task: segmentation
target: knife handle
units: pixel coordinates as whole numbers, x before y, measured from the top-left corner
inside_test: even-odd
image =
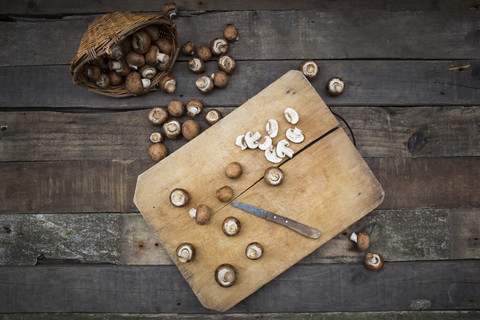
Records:
[[[268,212],[266,218],[266,220],[279,224],[288,228],[304,236],[315,239],[319,238],[321,234],[319,230],[316,229],[303,224],[293,220],[274,213]]]

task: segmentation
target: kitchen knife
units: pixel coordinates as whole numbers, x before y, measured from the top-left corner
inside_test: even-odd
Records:
[[[252,214],[256,216],[281,225],[286,227],[306,237],[314,239],[318,239],[321,234],[319,230],[295,221],[291,219],[286,218],[282,216],[248,204],[240,202],[233,202],[229,204],[233,205],[232,206]]]

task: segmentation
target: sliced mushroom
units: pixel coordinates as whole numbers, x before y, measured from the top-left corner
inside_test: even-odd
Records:
[[[194,120],[187,120],[183,123],[182,128],[182,134],[186,140],[190,141],[200,134],[201,130],[200,126],[198,122]]]
[[[286,134],[287,139],[294,143],[300,143],[304,141],[304,136],[301,130],[296,127],[295,128],[291,128],[287,129]]]
[[[173,2],[168,2],[163,5],[162,10],[163,13],[167,18],[172,19],[176,17],[178,13],[178,9],[177,5]]]
[[[223,202],[227,202],[231,200],[233,198],[234,194],[233,189],[229,186],[223,186],[223,187],[219,189],[216,191],[216,195],[217,199]]]
[[[236,271],[234,267],[232,265],[228,264],[223,264],[219,266],[218,266],[216,270],[215,271],[215,278],[218,284],[223,287],[229,287],[233,285],[235,283],[236,279]]]
[[[353,232],[350,237],[350,241],[351,240],[356,243],[357,243],[357,247],[360,251],[364,251],[368,249],[370,244],[370,238],[368,234],[364,232],[359,232],[358,234],[354,232]]]
[[[230,236],[234,236],[238,234],[241,228],[241,224],[239,220],[234,217],[227,217],[223,222],[222,229],[225,235]]]
[[[182,52],[183,54],[189,56],[187,55],[192,55],[194,54],[194,50],[195,46],[193,42],[191,41],[187,41],[183,46],[182,48]]]
[[[191,57],[188,62],[188,66],[190,70],[196,73],[202,73],[205,69],[205,65],[203,61],[197,57]]]
[[[205,115],[205,120],[207,123],[207,124],[211,126],[219,121],[222,117],[221,113],[217,110],[215,109],[210,109]]]
[[[262,137],[261,135],[258,131],[254,133],[250,131],[248,131],[245,135],[245,141],[248,147],[248,148],[253,149],[257,148],[259,146],[259,142],[258,140]]]
[[[168,138],[175,139],[179,137],[181,133],[181,126],[179,121],[174,119],[169,121],[168,121],[163,124],[163,129],[165,134]]]
[[[297,124],[299,120],[299,116],[297,112],[293,109],[289,107],[284,110],[284,115],[288,123],[289,122],[291,124]]]
[[[218,58],[217,63],[218,67],[223,71],[228,74],[230,74],[234,72],[236,68],[236,61],[231,56],[227,55],[223,55]]]
[[[256,260],[260,258],[263,254],[263,247],[260,243],[256,242],[253,242],[248,245],[247,245],[245,253],[247,257],[248,258],[252,260]]]
[[[149,112],[148,117],[150,121],[154,124],[158,125],[162,125],[168,118],[168,113],[166,109],[159,107],[153,107]]]
[[[311,80],[315,79],[318,75],[319,71],[319,67],[317,63],[313,60],[305,60],[301,63],[300,68],[300,69],[302,72],[307,78],[307,79]]]
[[[170,196],[170,202],[176,207],[182,207],[186,205],[189,202],[190,198],[189,193],[185,190],[181,188],[176,188],[171,191]]]
[[[329,79],[327,83],[327,90],[329,94],[333,96],[337,96],[343,93],[345,87],[345,83],[341,78],[337,77],[332,77],[334,78]]]
[[[273,163],[280,163],[283,159],[285,157],[279,157],[276,152],[275,148],[272,144],[268,149],[265,150],[265,156],[267,159],[269,161]]]
[[[225,171],[226,176],[232,179],[236,179],[237,178],[242,174],[243,170],[241,164],[237,162],[232,162],[228,164]]]
[[[372,253],[367,253],[365,257],[365,264],[367,268],[373,271],[377,271],[383,268],[384,264],[384,260],[382,256],[378,254]]]
[[[164,138],[163,134],[160,132],[153,132],[150,136],[150,141],[153,143],[159,143],[163,142]]]
[[[226,26],[224,30],[223,35],[226,40],[230,42],[236,41],[239,39],[238,32],[238,31],[235,25],[230,24]]]
[[[200,225],[204,225],[208,223],[210,221],[211,215],[211,211],[209,207],[205,205],[202,204],[198,206],[197,205],[195,219],[196,219],[196,223]]]
[[[248,148],[248,147],[245,140],[245,135],[241,135],[236,138],[235,145],[239,146],[242,150],[244,150]]]
[[[292,159],[294,152],[293,150],[289,148],[290,144],[286,139],[282,139],[277,143],[276,152],[278,156],[279,157],[283,158],[283,157],[287,156]]]
[[[276,167],[270,167],[265,170],[264,175],[264,179],[266,183],[273,186],[277,186],[281,184],[282,183],[284,178],[284,174],[282,170],[280,168]]]
[[[175,91],[176,87],[176,80],[174,76],[170,74],[165,76],[160,80],[160,81],[159,85],[161,89],[169,93],[173,93]]]
[[[265,128],[267,133],[271,138],[275,138],[277,136],[278,132],[278,122],[274,119],[269,119],[266,123]]]
[[[206,61],[205,62],[210,60],[212,56],[211,50],[207,47],[208,46],[203,45],[198,48],[197,53],[198,57],[204,61]]]
[[[213,40],[212,41],[210,47],[212,52],[215,56],[219,56],[226,53],[228,51],[229,47],[227,40],[223,38],[218,38]]]
[[[259,145],[258,146],[259,149],[264,151],[268,149],[272,144],[272,138],[269,137],[271,136],[264,136],[258,140]]]
[[[193,117],[197,115],[202,112],[203,108],[203,105],[201,101],[194,99],[192,100],[191,100],[186,104],[187,114],[188,116]]]
[[[208,93],[212,91],[214,87],[214,83],[212,78],[209,76],[205,75],[196,80],[195,84],[199,90],[203,93]]]
[[[132,47],[135,52],[139,54],[143,54],[147,52],[149,50],[151,43],[151,39],[149,35],[146,31],[142,30],[135,32],[132,37]]]
[[[182,243],[177,247],[176,254],[179,261],[179,262],[183,263],[187,263],[193,261],[195,257],[195,249],[192,244],[188,243]]]
[[[170,115],[171,115],[174,117],[181,117],[185,112],[185,107],[181,101],[176,99],[170,101],[167,107],[167,109]]]
[[[167,148],[161,143],[155,143],[151,145],[149,149],[149,154],[151,157],[153,161],[158,162],[164,159],[168,154]]]

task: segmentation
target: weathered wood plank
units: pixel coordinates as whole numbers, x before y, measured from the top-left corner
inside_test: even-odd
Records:
[[[263,10],[308,10],[337,11],[378,10],[393,11],[410,10],[447,11],[478,10],[477,2],[473,0],[454,2],[448,0],[428,1],[405,0],[400,2],[393,0],[361,0],[334,2],[326,0],[283,1],[273,0],[264,1],[242,0],[232,0],[227,3],[223,1],[190,1],[184,0],[176,2],[180,9],[180,15],[190,13],[184,11],[200,11],[205,10],[212,11]],[[6,15],[56,15],[79,14],[93,14],[101,12],[124,11],[138,11],[156,13],[161,12],[163,2],[151,0],[145,0],[141,2],[131,1],[118,1],[109,4],[102,2],[91,0],[80,2],[74,0],[62,1],[55,0],[39,1],[18,0],[14,1],[2,2],[0,6],[0,12]]]
[[[140,214],[99,214],[43,214],[39,215],[7,214],[0,215],[0,248],[0,265],[30,265],[48,263],[109,263],[123,265],[169,265],[173,264],[163,247],[159,244],[158,237],[151,229]],[[300,262],[301,264],[361,262],[364,256],[348,238],[353,231],[367,231],[371,236],[371,244],[370,251],[380,253],[388,262],[405,261],[459,259],[480,259],[480,209],[405,209],[401,210],[376,210],[345,230]]]
[[[392,311],[388,312],[338,312],[316,313],[249,313],[227,314],[143,314],[123,314],[117,313],[113,314],[97,313],[64,313],[8,314],[0,315],[1,320],[61,320],[65,319],[76,320],[155,320],[159,319],[164,320],[232,320],[247,319],[251,318],[255,319],[296,320],[343,320],[347,319],[356,320],[370,320],[372,319],[381,320],[477,320],[480,316],[480,311]]]
[[[360,264],[336,264],[296,265],[228,311],[232,313],[282,312],[296,312],[303,309],[312,312],[341,311],[366,311],[463,310],[480,308],[480,260],[465,260],[461,261],[407,262],[387,263],[383,270],[377,273],[370,271]],[[84,312],[157,313],[211,313],[202,307],[175,266],[96,266],[60,266],[4,267],[0,268],[0,312],[6,313],[33,312]]]
[[[2,180],[0,187],[1,213],[63,213],[78,212],[83,213],[94,212],[137,212],[132,200],[137,176],[152,165],[152,161],[137,160],[133,161],[92,161],[0,162],[0,176]],[[433,208],[480,207],[480,171],[480,157],[458,157],[456,158],[365,158],[368,164],[384,189],[386,195],[380,209],[391,209],[429,207]]]
[[[147,110],[104,113],[69,113],[45,111],[9,112],[0,112],[0,126],[5,129],[0,131],[0,161],[109,160],[130,160],[137,159],[148,160],[149,135],[160,128],[147,121]],[[331,109],[348,122],[354,133],[358,149],[363,157],[441,157],[480,156],[480,147],[478,143],[480,115],[480,107],[335,107]],[[169,151],[173,152],[185,144],[186,140],[182,138],[177,140],[167,139],[165,143]],[[204,131],[208,128],[201,114],[196,119]],[[229,114],[234,108],[219,108],[224,116]],[[349,133],[343,122],[340,121],[346,132]],[[181,122],[185,121],[188,117],[182,117]],[[187,99],[182,99],[185,104]]]
[[[229,23],[235,23],[239,29],[240,41],[232,46],[231,54],[239,60],[292,59],[310,58],[315,59],[383,59],[387,58],[400,59],[479,59],[478,49],[479,37],[476,31],[480,13],[475,11],[453,12],[402,11],[398,12],[391,11],[380,14],[375,11],[325,12],[307,11],[222,11],[204,13],[175,19],[181,43],[191,40],[198,44],[207,43],[222,34],[224,26]],[[74,58],[82,36],[88,25],[96,17],[95,15],[67,17],[63,19],[23,19],[11,22],[7,21],[0,22],[0,43],[10,43],[0,53],[0,65],[14,66],[23,65],[45,65],[68,64]],[[17,50],[27,42],[28,50]]]
[[[349,60],[327,60],[318,62],[321,70],[319,77],[311,82],[320,94],[328,106],[353,106],[366,105],[393,106],[430,105],[480,105],[480,62],[468,60],[442,61],[413,61],[371,60],[367,61]],[[177,90],[171,95],[158,91],[142,96],[119,99],[104,96],[88,91],[73,83],[67,66],[0,67],[0,108],[28,108],[35,107],[58,108],[82,107],[92,109],[141,109],[161,104],[166,105],[173,98],[187,101],[191,99],[202,99],[206,105],[232,107],[240,105],[287,72],[298,67],[301,61],[297,60],[285,61],[239,61],[237,71],[230,77],[228,87],[222,90],[218,89],[207,95],[201,94],[193,83],[199,76],[189,71],[185,62],[176,63],[174,73],[178,81]],[[345,91],[340,97],[330,97],[325,91],[325,85],[331,76],[340,76],[347,82]],[[207,67],[208,74],[216,71],[214,63]],[[465,69],[455,70],[448,69],[467,65],[471,66]]]

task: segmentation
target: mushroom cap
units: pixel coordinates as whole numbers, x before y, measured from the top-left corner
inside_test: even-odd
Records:
[[[190,200],[190,196],[188,192],[184,189],[180,188],[176,188],[171,191],[170,196],[170,202],[176,207],[182,207],[186,205],[189,201]]]
[[[235,283],[236,279],[236,271],[234,267],[232,265],[228,264],[223,264],[219,266],[218,266],[216,270],[215,271],[215,278],[218,284],[223,287],[229,287],[233,285]]]
[[[229,186],[224,186],[222,187],[216,191],[216,195],[217,199],[223,202],[227,202],[231,200],[233,198],[234,194],[233,189]]]
[[[165,135],[169,138],[170,138],[174,139],[179,137],[181,133],[181,125],[179,121],[175,119],[167,121],[163,124],[163,128]]]
[[[200,126],[198,122],[194,120],[188,120],[183,123],[182,128],[182,134],[186,140],[190,141],[200,134],[201,130]]]
[[[144,56],[145,58],[145,62],[150,65],[155,65],[157,62],[157,54],[159,53],[159,49],[156,45],[152,44],[147,52]]]
[[[151,39],[149,35],[146,31],[143,30],[139,30],[132,35],[132,47],[135,52],[139,54],[143,54],[147,52],[149,50],[151,43]]]
[[[300,69],[307,79],[312,80],[316,78],[318,76],[319,72],[319,67],[317,63],[313,60],[305,60],[300,64]]]
[[[193,42],[192,41],[188,41],[183,45],[182,50],[182,52],[183,54],[188,56],[189,55],[193,55],[194,53],[195,46]]]
[[[360,232],[357,236],[357,247],[360,251],[364,251],[368,249],[370,245],[370,238],[368,234],[364,232]]]
[[[160,132],[153,132],[150,136],[150,141],[153,143],[159,143],[163,142],[164,138],[164,135]]]
[[[273,166],[268,168],[267,168],[264,173],[264,178],[266,183],[273,186],[277,186],[279,185],[283,182],[284,178],[284,173],[280,168]]]
[[[144,91],[141,74],[135,71],[131,71],[127,76],[125,82],[126,87],[127,91],[134,95],[136,95],[140,94]]]
[[[241,228],[241,224],[239,220],[237,218],[233,217],[228,217],[223,221],[222,228],[222,229],[225,235],[230,236],[234,236],[238,234]]]
[[[215,73],[213,77],[215,87],[220,88],[224,88],[227,86],[228,82],[228,75],[223,71],[219,71]]]
[[[151,145],[149,149],[149,154],[151,157],[153,161],[158,162],[165,158],[168,154],[167,148],[161,143],[155,143]]]
[[[210,76],[204,75],[197,79],[195,83],[196,87],[203,93],[208,93],[212,91],[214,87],[214,83],[212,78]]]
[[[139,69],[139,73],[143,76],[142,77],[147,79],[151,79],[155,76],[157,72],[155,68],[149,65],[144,65]]]
[[[178,8],[176,4],[173,2],[168,2],[164,4],[162,8],[162,12],[167,18],[172,19],[176,16],[178,12]]]
[[[218,122],[222,117],[221,113],[216,109],[210,109],[205,115],[205,120],[207,123],[210,126]]]
[[[99,78],[95,82],[97,86],[103,89],[108,88],[110,84],[110,79],[108,75],[108,74],[102,72]]]
[[[225,172],[226,176],[232,179],[236,179],[237,178],[242,174],[243,170],[241,164],[237,162],[232,162],[228,164],[225,170]]]
[[[180,100],[171,100],[168,105],[167,109],[170,115],[174,116],[175,117],[181,117],[185,112],[185,107],[183,104]]]
[[[213,40],[212,41],[210,45],[211,51],[215,56],[219,56],[223,54],[226,54],[229,48],[229,46],[227,40],[223,38],[217,38]]]
[[[108,75],[110,80],[110,85],[113,86],[117,86],[123,83],[124,82],[124,78],[117,73],[118,72],[113,71],[109,71]]]
[[[252,260],[256,260],[260,258],[263,254],[263,247],[260,243],[256,242],[251,242],[253,243],[248,244],[246,248],[245,253],[247,257],[248,258]]]
[[[136,53],[135,51],[130,51],[126,56],[126,62],[130,65],[138,67],[143,66],[145,63],[145,59],[144,55]]]
[[[176,87],[176,80],[174,76],[170,74],[166,75],[160,80],[160,81],[159,85],[161,89],[169,93],[173,93],[175,91]]]
[[[197,50],[197,56],[201,59],[206,62],[207,61],[211,59],[212,55],[212,53],[208,46],[204,45],[201,45]]]
[[[179,261],[183,263],[187,263],[193,261],[195,258],[196,251],[193,245],[189,243],[182,243],[177,247],[176,252],[177,257]]]
[[[235,59],[229,55],[225,55],[227,54],[220,56],[217,61],[217,64],[220,69],[226,73],[229,74],[233,73],[235,70],[237,65]]]
[[[205,70],[205,66],[204,61],[197,57],[191,57],[188,61],[188,66],[190,70],[196,73],[200,73],[204,71]]]
[[[160,34],[159,30],[156,26],[152,25],[149,25],[142,30],[144,30],[148,33],[151,39],[151,41],[155,41],[159,38]]]
[[[168,113],[166,109],[161,107],[153,107],[149,112],[148,117],[150,121],[154,124],[158,125],[162,125],[168,118]]]
[[[200,225],[203,225],[208,223],[211,217],[211,211],[209,207],[205,205],[201,204],[195,209],[197,209],[195,219],[196,219],[196,223]]]
[[[238,40],[238,30],[235,25],[229,24],[224,29],[223,35],[226,40],[230,42],[232,42]]]
[[[203,103],[199,100],[195,99],[191,99],[186,105],[187,113],[187,115],[193,117],[198,114],[202,112],[203,108]]]
[[[159,38],[159,39],[155,41],[155,45],[159,48],[160,52],[167,54],[170,54],[172,50],[172,46],[171,42],[167,39],[163,38]]]
[[[100,67],[96,65],[86,65],[85,69],[85,73],[89,79],[89,80],[94,81],[98,80],[102,72]]]
[[[335,96],[342,94],[345,88],[345,83],[341,78],[337,77],[333,77],[329,79],[327,83],[327,90],[330,95]]]
[[[365,257],[365,266],[369,269],[373,271],[377,271],[382,269],[384,265],[384,261],[382,256],[378,254],[372,253],[367,253]]]

